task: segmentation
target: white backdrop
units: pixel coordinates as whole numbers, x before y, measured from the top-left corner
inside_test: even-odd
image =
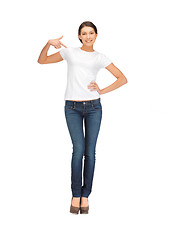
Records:
[[[172,49],[170,1],[155,1],[151,0],[139,1],[134,0],[106,1],[38,1],[10,1],[1,3],[1,28],[0,115],[0,223],[1,227],[0,236],[1,240],[22,239],[28,240],[61,239],[101,239],[132,240],[172,239],[171,227],[172,223],[172,195],[171,188],[172,178],[171,149],[172,123],[171,104],[171,59]],[[84,21],[92,21],[98,29],[98,35],[93,49],[106,54],[128,79],[128,83],[111,92],[101,95],[103,113],[101,127],[96,146],[96,164],[92,192],[89,198],[90,211],[88,215],[73,215],[69,213],[71,198],[70,177],[72,150],[72,144],[66,124],[64,112],[64,96],[67,80],[67,62],[63,61],[58,63],[42,65],[37,62],[40,52],[49,39],[57,38],[63,35],[62,41],[66,46],[79,47],[83,46],[78,39],[78,27]],[[97,82],[100,88],[105,88],[117,79],[104,68],[98,73]],[[59,51],[51,46],[48,55]]]

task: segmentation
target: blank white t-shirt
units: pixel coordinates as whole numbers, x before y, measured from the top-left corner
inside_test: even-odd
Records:
[[[60,50],[59,52],[64,60],[68,61],[67,62],[68,69],[67,70],[67,85],[65,93],[64,100],[93,100],[101,97],[100,96],[99,94],[96,90],[92,91],[88,88],[88,86],[92,81],[96,81],[96,77],[99,70],[108,66],[108,65],[113,62],[107,57],[103,54],[96,51],[90,52],[85,51],[83,50],[79,47],[68,47]]]

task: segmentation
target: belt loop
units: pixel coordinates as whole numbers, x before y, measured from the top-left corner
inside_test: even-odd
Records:
[[[74,100],[73,105],[73,109],[75,109],[75,106],[76,102]]]

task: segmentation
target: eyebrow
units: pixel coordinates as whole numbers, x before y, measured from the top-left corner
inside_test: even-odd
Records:
[[[92,32],[93,32],[93,30],[89,31]],[[84,31],[83,33],[85,33]]]

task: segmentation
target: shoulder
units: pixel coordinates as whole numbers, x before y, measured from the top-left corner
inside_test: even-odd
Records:
[[[96,52],[96,56],[100,59],[106,58],[106,55],[104,53],[97,51]]]
[[[64,47],[60,49],[60,51],[69,52],[67,51],[72,51],[74,48],[70,46],[66,46],[68,47]]]
[[[106,54],[105,54],[101,52],[97,52],[98,54],[98,63],[100,64],[100,68],[105,68],[106,67],[111,63],[112,63],[111,57],[110,59]]]
[[[67,46],[67,48],[63,48],[62,50],[67,54],[69,54],[77,51],[78,48],[77,47]]]
[[[74,48],[70,46],[66,46],[68,47],[65,47],[59,50],[59,52],[61,55],[63,59],[67,60],[69,58],[70,54],[73,50]]]
[[[102,57],[107,56],[103,53],[98,51],[96,51],[99,56]]]

